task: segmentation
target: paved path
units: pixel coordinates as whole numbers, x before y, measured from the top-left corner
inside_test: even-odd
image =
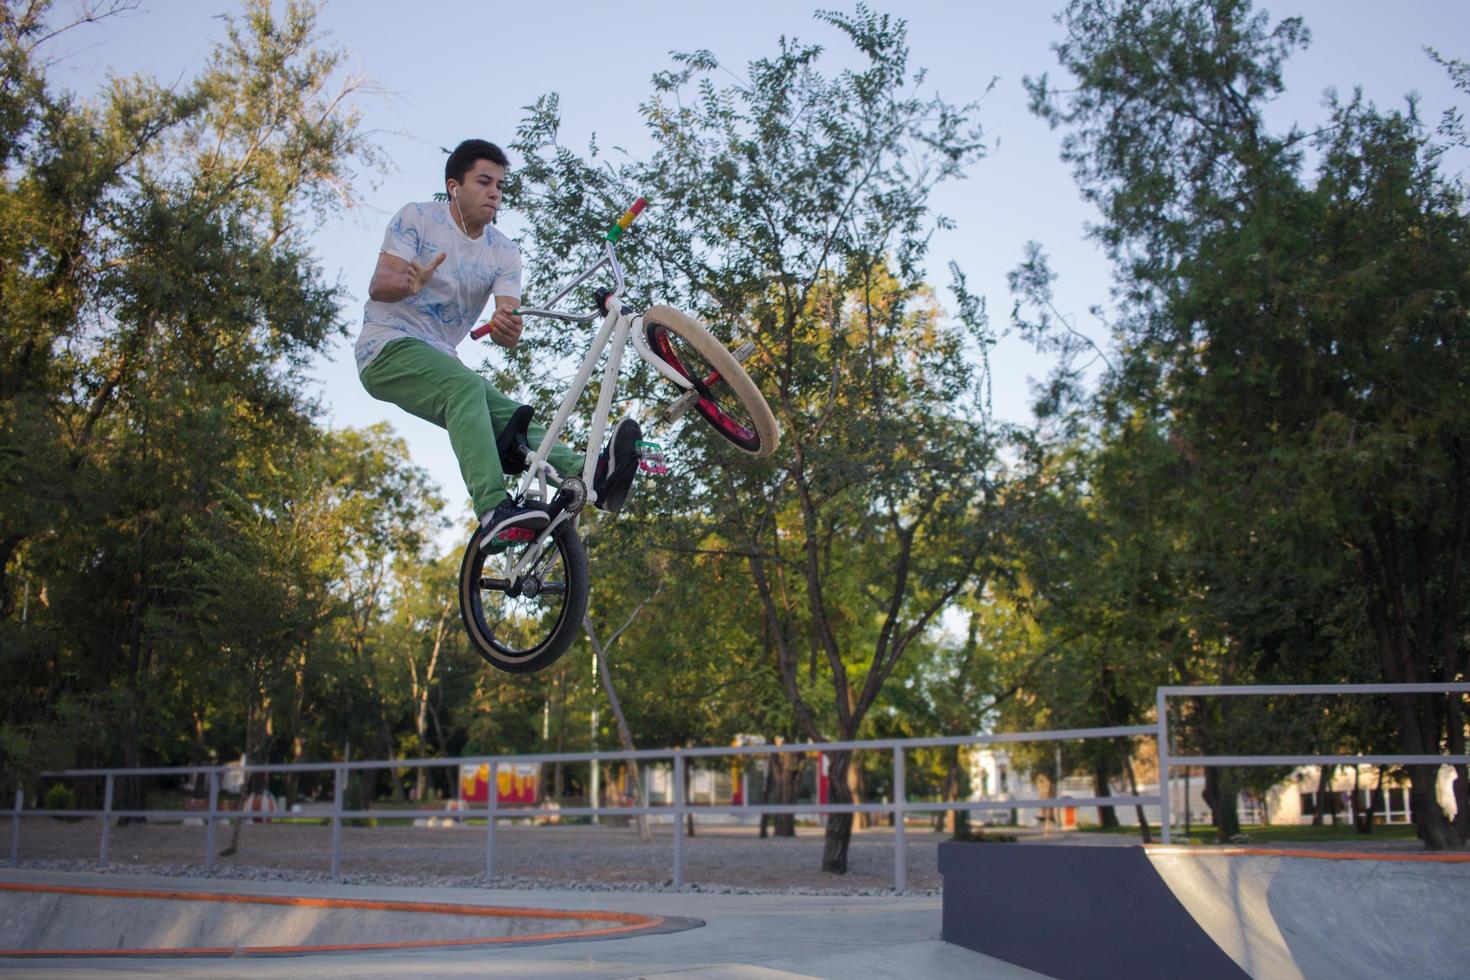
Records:
[[[400,977],[630,978],[672,975],[730,980],[772,980],[785,977],[862,978],[1024,978],[1036,974],[938,940],[942,908],[940,897],[829,897],[679,893],[471,890],[182,879],[114,874],[79,874],[0,868],[0,880],[107,888],[147,888],[252,894],[613,911],[700,919],[704,926],[674,933],[529,946],[460,948],[215,959],[0,959],[0,975],[56,978],[133,976],[355,978]]]

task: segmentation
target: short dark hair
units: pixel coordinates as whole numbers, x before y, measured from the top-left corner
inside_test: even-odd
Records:
[[[466,174],[479,159],[487,160],[504,168],[509,169],[509,161],[503,150],[495,144],[481,139],[469,139],[460,143],[450,154],[445,166],[445,181],[453,180],[462,183]]]

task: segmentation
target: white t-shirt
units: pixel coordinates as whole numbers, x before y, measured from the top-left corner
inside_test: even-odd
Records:
[[[409,203],[394,216],[387,229],[380,251],[426,266],[441,252],[447,253],[445,260],[418,294],[392,304],[370,300],[365,304],[363,327],[354,348],[358,371],[362,372],[388,342],[406,337],[419,339],[454,357],[457,345],[467,336],[491,295],[520,297],[521,262],[518,248],[509,238],[488,224],[479,238],[469,241],[451,218],[448,202]]]

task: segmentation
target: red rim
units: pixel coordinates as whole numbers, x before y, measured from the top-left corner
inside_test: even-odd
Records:
[[[719,431],[721,435],[738,445],[753,451],[759,447],[760,437],[754,430],[743,425],[728,414],[712,399],[701,396],[695,406],[696,410]],[[670,331],[661,324],[651,323],[648,328],[651,345],[661,358],[687,379],[694,380],[694,376],[681,361],[670,340]],[[708,390],[722,379],[718,371],[713,371],[699,382]]]

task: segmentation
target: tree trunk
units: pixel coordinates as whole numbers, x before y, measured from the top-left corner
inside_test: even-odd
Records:
[[[203,764],[208,762],[210,758],[205,733],[204,719],[201,711],[196,708],[191,712],[196,753],[199,763]],[[195,774],[192,780],[191,795],[200,799],[207,798],[208,792],[208,775],[202,772]]]
[[[379,698],[379,728],[385,751],[385,758],[389,761],[395,761],[398,757],[397,748],[394,741],[392,728],[387,715],[386,706]],[[392,768],[384,769],[389,781],[390,798],[395,803],[403,803],[405,799],[403,781],[406,771]]]
[[[1430,850],[1446,850],[1464,848],[1464,843],[1437,800],[1438,766],[1407,766],[1411,782],[1410,795],[1412,814],[1418,835]]]
[[[784,805],[795,803],[800,786],[802,771],[802,759],[793,753],[782,753],[773,753],[768,756],[768,790],[765,795],[768,802]],[[772,836],[781,837],[796,837],[796,816],[790,813],[762,814],[762,836],[769,821]]]
[[[1372,809],[1371,802],[1366,813],[1363,812],[1361,797],[1361,766],[1354,766],[1354,785],[1352,793],[1351,808],[1353,824],[1357,834],[1367,834],[1371,832],[1372,824]]]
[[[1211,808],[1213,821],[1219,842],[1227,843],[1240,833],[1240,827],[1237,806],[1238,789],[1229,768],[1207,767],[1205,771],[1204,799]]]
[[[821,871],[834,874],[845,874],[848,869],[848,855],[851,839],[853,821],[851,813],[834,813],[827,816]],[[848,776],[852,753],[848,751],[827,752],[829,763],[829,802],[836,804],[847,804],[852,802]]]
[[[291,763],[300,763],[304,755],[304,737],[303,712],[305,695],[304,686],[304,677],[307,658],[307,649],[304,645],[294,665],[293,676],[293,684],[289,716],[291,743]],[[298,801],[299,789],[299,773],[292,772],[285,775],[285,796],[284,807],[289,813]]]
[[[960,746],[951,746],[946,749],[948,757],[945,794],[945,802],[957,802],[969,798],[970,786],[968,775],[963,765]],[[973,839],[970,810],[951,810],[947,812],[946,829],[955,841],[968,841]]]
[[[856,803],[863,803],[866,799],[866,781],[861,759],[858,753],[854,752],[850,758],[848,768],[847,781],[849,801]],[[859,828],[866,828],[873,825],[873,814],[854,814],[854,825]]]
[[[146,592],[140,587],[134,602],[128,645],[129,652],[124,719],[124,728],[122,734],[123,764],[125,768],[136,769],[142,767],[141,748],[141,719],[146,710],[144,703],[146,684],[143,650],[143,617],[147,602]],[[114,795],[114,808],[119,809],[146,810],[146,796],[142,782],[138,777],[125,775],[115,780]],[[144,823],[144,818],[118,818],[118,826],[125,826],[135,821]]]
[[[775,783],[775,773],[774,756],[768,758],[762,784],[761,803],[771,803],[773,798]],[[759,826],[759,839],[766,839],[769,835],[770,814],[763,811],[760,815]]]
[[[1192,835],[1191,794],[1190,775],[1190,769],[1186,767],[1183,773],[1184,801],[1184,821],[1185,837],[1187,841]]]
[[[1135,809],[1143,844],[1152,844],[1152,832],[1144,808],[1142,804],[1136,804]],[[1123,762],[1125,773],[1129,782],[1130,791],[1136,798],[1139,794],[1138,786],[1134,768],[1132,764],[1131,755],[1127,752],[1123,752]],[[1169,791],[1162,773],[1159,780],[1161,794]],[[1186,841],[1188,836],[1187,830],[1188,826],[1187,816],[1188,802],[1186,791]],[[1188,785],[1186,769],[1186,790]]]
[[[1372,534],[1357,541],[1357,570],[1366,590],[1366,614],[1376,641],[1384,680],[1390,683],[1428,682],[1434,679],[1425,648],[1428,638],[1418,638],[1404,610],[1409,608],[1403,576],[1395,561],[1396,549],[1391,521],[1377,516],[1372,521]],[[1470,819],[1463,807],[1453,824],[1437,801],[1438,766],[1407,765],[1410,776],[1413,818],[1418,836],[1431,851],[1464,848]],[[1446,728],[1439,699],[1409,695],[1389,695],[1389,701],[1397,722],[1399,747],[1402,754],[1429,755],[1440,753],[1440,737]],[[1463,740],[1463,733],[1448,732],[1450,744]],[[1458,703],[1448,711],[1458,717]]]
[[[1094,764],[1093,776],[1094,780],[1094,790],[1097,797],[1106,798],[1112,796],[1109,781],[1109,773],[1106,765],[1100,761]],[[1118,828],[1120,824],[1114,806],[1099,806],[1097,809],[1100,827],[1106,829]]]
[[[245,731],[245,763],[247,767],[255,763],[266,740],[265,721],[269,712],[269,697],[264,688],[263,681],[257,679],[252,685],[252,695],[248,704]],[[267,786],[266,773],[250,772],[245,777],[239,811],[240,815],[233,822],[231,837],[227,846],[220,852],[220,856],[231,856],[237,853],[246,813],[245,802],[250,795],[262,792]]]
[[[443,643],[447,635],[451,603],[446,600],[441,606],[440,614],[436,623],[429,661],[421,683],[412,656],[408,657],[409,661],[415,706],[414,723],[420,752],[427,753],[429,744],[428,731],[429,700]],[[414,796],[422,805],[428,792],[428,770],[420,766],[416,771]]]
[[[1384,778],[1384,767],[1378,766],[1376,773],[1375,784],[1370,796],[1366,818],[1364,826],[1360,829],[1362,833],[1371,834],[1374,828],[1377,814],[1385,809]]]
[[[630,625],[646,603],[636,608],[619,630],[614,633],[606,647],[600,642],[589,614],[584,614],[583,626],[596,657],[602,685],[615,719],[619,740],[624,751],[633,752],[636,748],[608,665],[607,650]],[[629,761],[627,768],[630,790],[634,799],[641,807],[644,803],[641,780],[637,762]],[[636,819],[639,839],[643,841],[651,840],[651,833],[647,814],[639,814]]]
[[[1457,812],[1453,826],[1463,844],[1470,843],[1470,768],[1462,763],[1452,765],[1455,777],[1451,785]],[[1465,724],[1460,706],[1461,694],[1451,692],[1446,695],[1448,702],[1447,747],[1451,755],[1465,755],[1466,749]],[[1445,674],[1451,677],[1457,676],[1458,664],[1453,662]]]
[[[1328,799],[1331,792],[1331,783],[1334,766],[1330,764],[1320,766],[1312,823],[1312,827],[1321,827],[1324,822],[1323,818],[1330,805]]]

